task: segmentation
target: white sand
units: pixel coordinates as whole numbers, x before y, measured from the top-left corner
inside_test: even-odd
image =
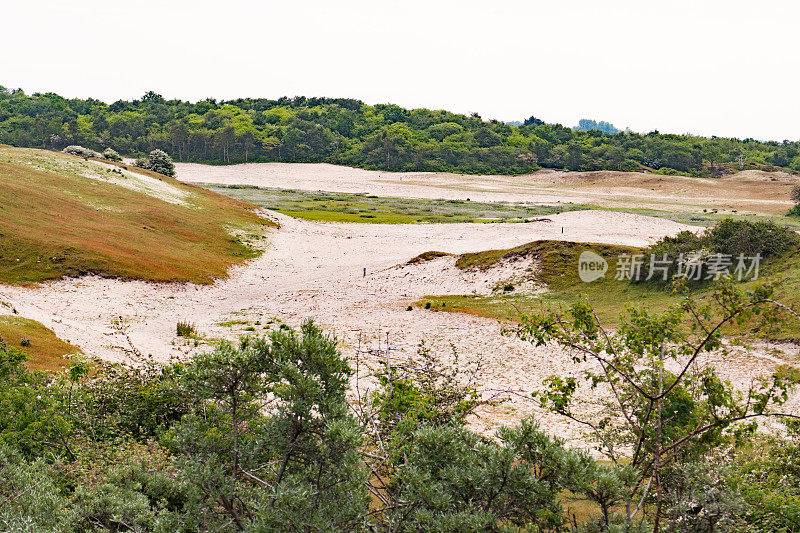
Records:
[[[95,172],[85,173],[86,177],[120,186],[175,204],[186,205],[190,193],[162,180],[140,173],[123,169],[110,164],[94,161],[90,162],[100,168]],[[117,172],[105,172],[112,169]]]
[[[80,346],[87,353],[113,360],[124,360],[126,341],[110,325],[119,316],[129,325],[129,337],[139,349],[162,360],[194,351],[174,335],[177,320],[196,322],[199,332],[214,337],[234,337],[243,331],[221,326],[220,322],[239,319],[252,321],[278,317],[294,327],[308,316],[339,336],[345,353],[351,356],[360,336],[369,341],[388,338],[399,358],[412,351],[422,338],[446,352],[451,342],[464,356],[480,356],[485,362],[484,386],[491,389],[516,389],[526,394],[540,386],[542,378],[552,374],[571,375],[577,370],[560,348],[536,348],[517,339],[501,335],[501,326],[497,321],[461,314],[421,310],[405,311],[408,304],[426,295],[486,293],[515,271],[508,264],[488,274],[463,274],[452,266],[452,258],[443,258],[419,265],[399,266],[420,253],[432,250],[456,253],[511,247],[539,239],[561,239],[582,242],[641,245],[689,227],[661,219],[608,211],[580,211],[551,216],[552,222],[520,224],[457,224],[397,225],[316,223],[275,215],[283,226],[271,235],[264,255],[232,271],[231,277],[206,287],[190,284],[157,284],[90,277],[55,281],[33,288],[0,286],[0,299],[14,306],[22,316],[38,320],[55,331],[58,336]],[[532,402],[519,398],[488,413],[484,427],[513,422],[533,411],[540,413],[544,427],[564,437],[574,437],[576,429],[562,419],[541,413]],[[744,383],[773,363],[751,355],[732,365],[730,359],[718,361],[736,381]],[[519,270],[536,267],[526,263]]]
[[[465,175],[448,173],[372,171],[323,163],[255,163],[219,166],[178,162],[176,169],[178,180],[223,184],[243,184],[277,188],[371,194],[392,197],[485,201],[532,202],[542,204],[589,204],[613,207],[699,212],[705,209],[718,209],[724,212],[785,213],[791,206],[789,191],[794,184],[800,183],[799,178],[780,172],[745,171],[719,179],[707,179],[682,176],[666,176],[637,172],[598,171],[594,172],[572,172],[546,169],[530,174],[516,176],[496,175]]]

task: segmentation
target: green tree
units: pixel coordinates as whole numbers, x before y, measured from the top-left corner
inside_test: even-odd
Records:
[[[146,169],[147,168],[155,172],[168,176],[174,176],[175,170],[173,161],[167,153],[159,149],[157,149],[150,152]]]
[[[365,475],[357,450],[361,440],[361,429],[350,413],[345,397],[351,371],[347,362],[337,351],[335,338],[326,336],[311,322],[305,322],[299,334],[281,330],[266,338],[243,338],[238,347],[224,343],[212,353],[198,356],[186,369],[185,384],[203,403],[169,431],[167,438],[170,448],[181,455],[180,468],[186,482],[199,488],[199,503],[211,512],[218,509],[233,522],[238,530],[294,531],[298,529],[351,531],[358,528],[365,515],[368,502],[364,485]]]
[[[773,299],[774,284],[760,285],[747,294],[736,288],[730,280],[723,279],[715,287],[712,304],[700,304],[688,294],[681,304],[661,314],[652,314],[642,309],[630,309],[627,318],[614,333],[604,329],[588,303],[577,303],[564,315],[556,313],[525,317],[517,334],[538,345],[555,341],[571,350],[575,363],[594,363],[581,368],[578,377],[552,376],[545,381],[545,388],[533,393],[545,406],[587,428],[601,449],[614,464],[635,469],[639,473],[625,500],[625,519],[631,523],[655,491],[654,527],[658,532],[663,514],[665,484],[669,483],[663,472],[677,463],[689,460],[719,443],[730,434],[755,428],[751,421],[760,417],[794,417],[776,409],[786,401],[793,382],[778,374],[754,379],[751,388],[742,394],[735,391],[731,384],[720,379],[712,367],[698,365],[702,354],[722,349],[722,334],[726,325],[757,320],[756,327],[767,330],[796,313]],[[580,383],[586,383],[604,398],[600,409],[591,414],[575,412],[574,408]],[[629,458],[623,450],[632,450]]]

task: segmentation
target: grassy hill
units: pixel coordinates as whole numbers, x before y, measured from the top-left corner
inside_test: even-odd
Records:
[[[71,155],[35,149],[23,149],[0,145],[0,283],[23,284],[87,273],[152,281],[185,281],[207,283],[218,277],[224,277],[229,267],[257,255],[257,251],[246,244],[246,237],[270,222],[258,216],[251,205],[149,171],[82,159]]]
[[[68,360],[65,356],[71,354],[76,354],[81,352],[80,348],[58,338],[54,332],[39,322],[15,315],[0,315],[0,339],[10,347],[23,350],[27,355],[27,367],[36,370],[59,370],[68,364]]]

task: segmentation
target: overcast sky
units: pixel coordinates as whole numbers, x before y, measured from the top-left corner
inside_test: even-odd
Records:
[[[169,98],[185,99],[298,96],[354,97],[368,102],[443,109],[507,121],[521,120],[531,115],[573,127],[581,117],[602,120],[640,132],[653,131],[773,139],[800,139],[800,1],[681,0],[421,1],[324,1],[162,0],[158,1],[72,0],[3,1],[0,10],[0,85],[32,92],[52,91],[70,97],[94,97],[108,102],[136,98],[151,89]]]

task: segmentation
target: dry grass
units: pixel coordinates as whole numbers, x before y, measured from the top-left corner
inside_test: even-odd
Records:
[[[186,205],[171,203],[144,193],[85,176],[86,172],[108,171],[95,163],[65,154],[0,146],[0,283],[23,284],[67,276],[89,273],[154,281],[187,281],[207,283],[218,277],[224,277],[230,266],[258,254],[231,234],[231,230],[252,231],[268,222],[253,211],[254,206],[147,171],[136,171],[161,180],[170,186],[185,192]]]
[[[28,356],[27,366],[34,370],[57,371],[67,366],[68,360],[63,356],[71,354],[79,353],[80,349],[58,338],[53,331],[36,321],[13,315],[0,316],[0,335],[9,346],[23,350]],[[22,338],[30,341],[28,346],[22,346]]]

